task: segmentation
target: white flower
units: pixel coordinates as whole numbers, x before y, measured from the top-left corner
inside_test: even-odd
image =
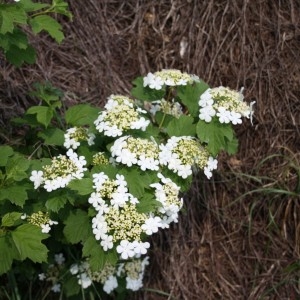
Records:
[[[119,254],[121,254],[121,258],[123,259],[127,259],[133,257],[135,254],[134,249],[134,245],[128,241],[127,240],[123,240],[120,242],[120,246],[119,244],[116,249]]]
[[[58,293],[61,291],[61,284],[57,283],[53,285],[51,289],[53,292]]]
[[[50,233],[48,232],[52,229],[51,228],[49,224],[41,224],[42,232],[43,233]]]
[[[103,286],[103,290],[108,294],[110,294],[114,289],[118,287],[118,285],[117,278],[114,276],[112,275],[111,274],[105,282]]]
[[[134,164],[138,163],[137,162],[136,154],[131,152],[127,149],[122,149],[120,156],[119,155],[116,159],[117,162],[120,162],[130,167]]]
[[[212,106],[214,101],[213,100],[211,95],[210,92],[211,89],[207,89],[200,97],[200,99],[198,103],[200,107]]]
[[[134,252],[137,254],[142,254],[142,255],[147,253],[147,249],[150,247],[150,243],[148,242],[141,242],[135,241],[132,243],[134,248]]]
[[[212,157],[210,156],[207,162],[207,167],[211,170],[217,169],[218,161]]]
[[[87,273],[84,272],[82,273],[78,275],[77,274],[78,280],[78,285],[79,283],[82,287],[84,289],[88,288],[92,283],[92,281],[90,277],[89,277]]]
[[[40,281],[44,281],[46,279],[46,275],[43,273],[42,273],[38,274],[38,276]]]
[[[242,119],[240,118],[243,116],[239,113],[237,113],[233,111],[229,114],[231,115],[230,118],[230,119],[233,125],[242,124]]]
[[[158,232],[158,228],[161,227],[161,218],[157,216],[153,217],[149,217],[141,227],[146,234],[148,235],[152,235],[154,233]]]
[[[204,173],[209,180],[212,176],[211,168],[210,170],[208,167],[204,167]]]
[[[206,121],[204,122],[211,122],[213,116],[215,116],[216,112],[213,108],[212,106],[206,106],[200,109],[199,119],[204,120]]]
[[[31,177],[29,178],[34,184],[34,189],[36,189],[42,184],[44,180],[43,176],[43,172],[42,171],[38,171],[34,170],[33,172],[32,170]]]
[[[143,78],[143,86],[145,87],[151,84],[155,77],[152,73],[148,73],[146,77]]]
[[[220,123],[229,123],[231,118],[231,114],[230,111],[226,110],[227,109],[223,107],[219,107],[218,109],[218,113],[216,114],[219,118]]]
[[[55,254],[54,257],[55,262],[59,265],[62,265],[65,261],[65,257],[64,259],[63,253],[58,253],[60,254]]]
[[[74,264],[73,265],[72,264],[70,268],[70,272],[72,275],[76,275],[79,271],[79,267],[78,264]]]
[[[155,77],[155,78],[149,85],[150,88],[153,89],[160,90],[164,84],[164,81],[159,77]]]
[[[129,128],[134,129],[142,129],[140,130],[145,131],[147,127],[150,123],[150,121],[145,119],[146,118],[142,117],[141,118],[131,123],[131,127]]]
[[[143,285],[142,281],[142,278],[135,279],[129,278],[131,277],[126,277],[126,288],[132,290],[132,291],[136,291],[140,289],[140,287],[141,289]]]
[[[103,248],[104,251],[108,251],[106,250],[114,248],[113,247],[113,236],[109,235],[104,235],[103,234],[102,239],[101,243],[100,243]]]

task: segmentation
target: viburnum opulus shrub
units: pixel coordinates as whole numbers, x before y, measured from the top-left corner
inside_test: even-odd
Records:
[[[242,93],[225,87],[211,88],[196,76],[176,70],[163,70],[135,79],[131,96],[110,95],[103,109],[84,104],[76,105],[61,113],[60,93],[50,87],[39,88],[39,94],[43,101],[42,105],[29,108],[24,118],[14,121],[30,126],[33,146],[30,155],[20,149],[18,153],[8,146],[0,147],[0,164],[2,168],[2,189],[0,193],[2,220],[0,232],[0,252],[5,254],[0,260],[0,273],[8,273],[12,266],[21,266],[24,261],[32,261],[32,271],[29,278],[52,293],[61,293],[69,297],[90,291],[96,293],[121,294],[129,290],[136,291],[142,287],[145,268],[150,263],[147,254],[150,248],[149,236],[169,227],[173,222],[178,222],[178,215],[183,206],[183,193],[189,190],[194,175],[202,171],[209,179],[217,166],[218,152],[225,151],[231,154],[237,152],[238,142],[234,132],[234,126],[241,124],[244,117],[251,120],[253,103],[248,104],[244,101]]]

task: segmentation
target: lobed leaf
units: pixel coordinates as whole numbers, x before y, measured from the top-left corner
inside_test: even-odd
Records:
[[[21,24],[27,24],[27,15],[23,8],[19,6],[16,5],[12,5],[0,4],[0,33],[5,34],[8,32],[13,32],[15,25],[14,23]]]
[[[94,121],[97,117],[99,113],[100,109],[90,106],[92,105],[86,104],[81,104],[73,106],[72,107],[68,109],[65,115],[65,119],[67,124],[74,126],[92,125]]]
[[[91,221],[88,215],[85,211],[78,209],[76,210],[71,212],[69,216],[64,223],[65,223],[65,227],[63,231],[65,236],[67,239],[69,243],[74,244],[87,240],[88,237],[92,235],[92,230]]]
[[[44,139],[44,143],[47,145],[53,145],[62,146],[64,143],[64,131],[58,128],[48,128],[38,133],[38,137],[42,137],[40,138]]]
[[[210,87],[203,81],[199,81],[201,82],[196,82],[191,85],[190,84],[185,86],[179,86],[177,89],[177,95],[181,100],[183,104],[187,107],[190,114],[195,117],[199,114],[199,104],[198,106],[199,99],[202,93]]]
[[[83,257],[88,257],[90,265],[93,271],[98,271],[102,270],[105,264],[106,260],[106,253],[103,249],[99,242],[99,241],[96,240],[94,236],[91,236],[84,242],[82,252]]]
[[[20,185],[15,184],[4,187],[2,187],[0,191],[0,201],[3,200],[8,200],[12,203],[21,207],[23,207],[25,203],[28,198],[27,192],[28,186],[24,185],[25,184],[21,185]]]
[[[60,23],[58,22],[53,18],[48,15],[39,15],[29,20],[29,24],[31,25],[32,30],[35,34],[39,33],[44,30],[45,31],[58,43],[61,43],[64,38],[64,35],[62,31],[62,27]]]
[[[80,179],[76,179],[71,181],[68,185],[68,186],[71,190],[75,191],[80,195],[86,195],[90,194],[94,191],[93,186],[93,182],[91,178],[84,178]]]
[[[10,270],[14,259],[18,259],[19,257],[17,249],[10,235],[11,234],[4,234],[0,232],[0,254],[1,252],[0,259],[0,275],[4,274],[5,273]]]
[[[25,62],[29,64],[31,64],[35,63],[36,55],[36,53],[34,49],[31,45],[28,45],[26,49],[22,49],[14,45],[11,45],[7,51],[5,53],[6,58],[8,61],[9,62],[17,67],[19,67]]]
[[[192,123],[194,122],[194,118],[190,116],[182,115],[177,119],[175,118],[170,121],[167,126],[166,129],[167,132],[170,137],[175,136],[194,136],[196,133],[196,125]]]
[[[47,256],[48,250],[46,246],[41,241],[49,236],[46,234],[41,232],[41,228],[37,226],[30,224],[23,224],[15,229],[15,230],[11,232],[12,238],[20,256],[21,261],[28,258],[34,262],[42,263],[47,261]]]
[[[41,124],[45,126],[47,128],[50,123],[53,116],[53,110],[51,107],[45,106],[33,106],[29,108],[26,113],[29,114],[36,114],[37,121]]]
[[[207,143],[207,147],[209,152],[215,157],[221,150],[226,150],[228,142],[232,142],[234,135],[233,130],[231,124],[220,123],[217,118],[213,118],[211,122],[208,123],[202,120],[199,120],[196,127],[197,135],[201,142]]]
[[[22,213],[18,212],[11,212],[6,214],[2,217],[2,221],[1,225],[5,227],[10,227],[15,225],[16,223],[17,222],[21,220],[20,218],[21,218]]]
[[[14,154],[14,150],[9,146],[5,145],[4,146],[0,146],[0,166],[4,166],[6,165],[9,158],[10,157]]]

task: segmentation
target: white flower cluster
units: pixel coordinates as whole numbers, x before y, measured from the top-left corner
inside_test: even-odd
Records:
[[[242,90],[239,92],[230,89],[226,87],[221,86],[216,88],[211,89],[207,89],[200,97],[199,104],[200,108],[199,113],[199,118],[206,122],[210,122],[215,115],[217,117],[220,123],[232,123],[233,125],[242,124],[242,117],[252,118],[252,107],[255,102],[253,102],[249,105],[243,101],[244,97],[243,98]]]
[[[42,233],[49,233],[51,229],[51,226],[56,225],[59,223],[56,221],[51,220],[49,216],[49,213],[47,212],[38,211],[28,216],[25,214],[21,216],[21,219],[27,219],[27,221],[31,224],[41,227],[41,228]]]
[[[209,153],[206,148],[201,145],[197,140],[189,136],[185,136],[177,137],[174,136],[169,139],[165,145],[162,144],[159,146],[160,150],[159,156],[160,164],[167,166],[171,170],[176,173],[184,179],[191,175],[193,171],[193,166],[200,169],[207,170],[206,175],[209,175],[208,170],[213,170],[216,165],[216,160],[210,157]],[[213,160],[214,164],[211,163]]]
[[[160,202],[162,206],[158,208],[158,212],[162,215],[161,226],[163,228],[168,228],[171,222],[178,222],[178,214],[181,209],[183,205],[183,198],[179,197],[180,187],[175,184],[170,178],[166,178],[160,173],[156,174],[160,179],[161,183],[154,183],[149,186],[155,188],[155,194],[156,200]]]
[[[75,264],[71,265],[70,269],[70,273],[73,275],[77,275],[76,276],[78,280],[78,284],[84,289],[88,288],[92,283],[92,281],[88,273],[90,268],[89,263],[86,261],[79,264]]]
[[[64,135],[65,141],[64,140],[64,145],[67,149],[72,148],[72,149],[76,149],[80,146],[80,142],[82,141],[86,141],[89,145],[93,145],[94,143],[95,136],[93,133],[89,133],[87,128],[82,127],[73,127],[68,129]]]
[[[164,99],[160,99],[162,100],[153,101],[150,103],[150,107],[149,112],[154,116],[159,111],[163,112],[163,113],[171,115],[177,118],[179,118],[183,113],[182,107],[180,103],[173,100],[172,102],[167,101]]]
[[[147,242],[142,242],[140,237],[143,231],[141,227],[147,218],[145,214],[139,213],[136,209],[136,204],[140,201],[128,192],[127,183],[122,175],[117,174],[115,180],[110,180],[108,176],[102,172],[93,175],[94,179],[93,179],[95,191],[90,197],[88,201],[96,209],[97,214],[92,220],[92,227],[96,240],[100,240],[100,244],[105,252],[116,246],[117,251],[123,259],[126,259],[138,256],[142,254],[146,254],[147,250],[151,245]]]
[[[39,272],[38,277],[40,281],[46,281],[51,283],[51,287],[50,290],[55,293],[57,293],[61,292],[61,283],[59,283],[59,281],[60,273],[64,266],[65,259],[62,253],[60,253],[54,255],[54,260],[55,264],[51,264],[49,265],[47,271],[46,269],[46,273],[40,273]]]
[[[73,264],[70,268],[70,273],[77,276],[78,284],[84,289],[88,288],[94,282],[98,282],[103,285],[103,289],[108,295],[117,288],[119,284],[117,279],[125,278],[126,284],[126,288],[135,291],[139,290],[143,286],[143,282],[144,272],[146,267],[149,263],[149,257],[145,257],[144,259],[134,259],[127,262],[121,263],[114,267],[106,263],[104,267],[100,272],[95,272],[91,271],[89,263],[87,261],[77,264]]]
[[[152,89],[161,90],[164,85],[169,86],[174,86],[187,85],[188,83],[192,83],[196,78],[186,73],[182,73],[181,71],[172,69],[164,69],[160,71],[153,73],[148,73],[143,79],[143,85],[144,87],[148,86]]]
[[[60,155],[52,159],[51,165],[47,165],[43,167],[43,171],[32,171],[30,179],[34,184],[34,188],[36,189],[42,185],[49,192],[50,192],[59,188],[63,188],[67,186],[71,180],[76,179],[81,179],[84,175],[86,161],[84,156],[79,156],[70,148],[66,154],[67,155]]]
[[[145,139],[139,138],[135,138],[131,136],[123,136],[115,141],[113,145],[110,150],[113,158],[115,158],[116,162],[124,164],[130,167],[133,165],[138,165],[142,171],[148,170],[152,170],[157,171],[159,168],[159,164],[158,155],[159,149],[157,144],[153,141]]]
[[[145,131],[147,127],[150,123],[150,121],[145,119],[146,118],[140,115],[147,112],[140,108],[135,106],[133,101],[128,97],[120,95],[111,95],[108,100],[105,106],[104,105],[105,110],[101,112],[98,117],[94,123],[98,131],[104,133],[104,135],[114,137],[120,136],[126,131],[132,129],[139,129]]]

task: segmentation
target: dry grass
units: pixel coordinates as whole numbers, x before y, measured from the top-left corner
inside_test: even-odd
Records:
[[[196,179],[192,190],[186,197],[186,209],[177,225],[153,238],[152,264],[144,288],[165,292],[170,296],[164,296],[152,291],[142,291],[135,296],[139,299],[300,299],[299,283],[300,225],[299,195],[279,191],[295,191],[299,181],[300,111],[300,2],[296,0],[262,0],[256,1],[240,0],[197,0],[147,1],[87,0],[83,2],[69,1],[74,17],[74,22],[64,24],[66,39],[59,47],[46,37],[33,38],[33,43],[40,50],[37,64],[17,70],[3,63],[0,73],[4,80],[0,81],[1,119],[3,123],[12,115],[19,114],[30,104],[30,99],[23,96],[34,81],[48,80],[68,93],[65,98],[67,105],[79,102],[89,102],[101,106],[111,93],[128,93],[131,87],[130,81],[138,75],[164,68],[177,68],[200,76],[212,86],[222,85],[237,89],[244,87],[247,101],[256,101],[253,126],[246,122],[237,132],[241,142],[239,153],[231,159],[223,154],[220,158],[220,168],[213,180],[207,183],[201,175]],[[1,129],[2,136],[7,139],[8,133]]]

